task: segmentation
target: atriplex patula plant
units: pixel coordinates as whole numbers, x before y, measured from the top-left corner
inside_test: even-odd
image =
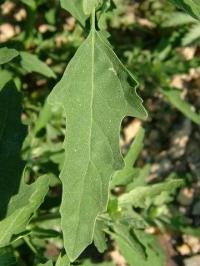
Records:
[[[98,30],[98,26],[96,12],[99,4],[94,1],[83,1],[83,10],[85,17],[90,15],[90,31],[88,37],[81,46],[67,68],[62,79],[54,89],[49,98],[50,104],[61,104],[64,108],[67,119],[67,124],[66,137],[64,147],[66,152],[64,166],[61,173],[61,178],[63,186],[63,196],[61,206],[61,224],[63,232],[66,249],[70,260],[74,261],[87,246],[92,242],[95,225],[98,216],[106,210],[108,199],[108,193],[110,177],[118,170],[123,167],[123,163],[119,148],[119,130],[122,119],[127,115],[142,118],[146,118],[146,113],[141,103],[141,99],[137,95],[135,91],[136,82],[134,78],[122,64],[115,54],[103,33]],[[75,4],[70,2],[70,7],[76,7]]]
[[[61,0],[61,5],[76,18],[84,30],[87,36],[68,65],[62,78],[49,95],[44,112],[56,106],[62,107],[66,121],[66,134],[64,144],[64,161],[61,165],[62,199],[60,210],[61,217],[54,216],[60,220],[64,244],[65,255],[60,255],[56,264],[66,266],[72,264],[93,241],[99,252],[103,252],[107,249],[106,238],[108,236],[115,240],[129,265],[138,266],[148,265],[163,266],[165,260],[163,252],[153,236],[148,235],[143,231],[148,226],[148,222],[131,207],[147,209],[153,204],[157,204],[160,199],[164,202],[169,200],[169,195],[182,185],[182,180],[176,179],[171,176],[164,182],[150,186],[145,184],[145,178],[149,172],[149,166],[140,169],[132,167],[143,146],[144,130],[140,130],[128,153],[123,161],[119,146],[119,136],[122,119],[127,116],[137,117],[141,119],[147,118],[147,113],[143,107],[141,98],[136,93],[137,82],[135,78],[123,64],[114,52],[108,40],[109,34],[101,28],[101,23],[106,13],[115,6],[113,0]],[[8,259],[12,261],[8,254],[13,247],[23,240],[36,254],[37,260],[43,260],[30,239],[40,233],[50,237],[61,237],[60,232],[39,230],[40,214],[31,219],[42,203],[50,187],[56,183],[55,179],[47,175],[43,175],[30,185],[26,184],[23,172],[24,163],[20,158],[20,151],[26,132],[26,127],[20,123],[21,107],[21,96],[10,76],[6,74],[0,88],[0,121],[1,125],[0,138],[0,219],[0,242],[2,266],[12,264],[5,264]],[[53,71],[36,57],[26,52],[4,47],[0,49],[0,64],[6,64],[15,59],[19,60],[20,67],[28,72],[35,71],[48,77],[55,78]],[[169,88],[164,88],[163,92],[175,106],[188,116],[199,125],[199,116],[193,112],[187,104],[183,105],[182,101],[176,92],[171,92]],[[200,18],[200,8],[197,0],[180,1],[173,1],[196,18]],[[109,192],[117,186],[125,186],[126,190],[119,197]],[[30,9],[34,11],[37,6],[34,1],[27,1]],[[39,130],[35,128],[34,135]],[[53,265],[50,260],[47,265]]]

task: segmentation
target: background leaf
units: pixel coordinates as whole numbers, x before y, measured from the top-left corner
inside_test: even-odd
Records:
[[[165,256],[163,251],[160,247],[154,236],[147,234],[146,235],[143,231],[137,230],[131,231],[127,226],[121,225],[117,225],[115,228],[115,233],[112,233],[113,238],[115,239],[120,249],[120,251],[130,266],[153,266],[151,265],[158,266],[164,266],[165,264]]]
[[[12,82],[8,82],[0,91],[0,220],[5,216],[7,210],[7,206],[10,199],[13,195],[17,193],[21,180],[22,172],[24,168],[25,163],[21,160],[20,153],[23,142],[26,135],[26,128],[21,122],[21,94],[17,90],[15,84]]]
[[[83,7],[83,0],[72,0],[74,1],[68,0],[60,0],[62,8],[66,9],[69,13],[79,21],[82,26],[86,25],[85,24],[85,22],[88,16],[84,14]]]
[[[193,121],[195,123],[199,125],[200,125],[200,115],[193,111],[193,107],[191,105],[181,98],[181,90],[173,88],[165,87],[167,88],[163,88],[161,91],[167,98],[172,105],[174,106],[187,117]]]
[[[120,170],[115,173],[112,178],[111,183],[111,188],[113,188],[115,186],[122,185],[126,185],[133,177],[135,173],[133,166],[135,163],[143,147],[143,143],[145,131],[142,127],[137,134],[131,146],[130,147],[128,152],[124,160],[125,166]]]
[[[19,52],[17,50],[5,47],[1,48],[0,49],[0,65],[3,64],[10,62],[10,61],[19,55]]]
[[[199,20],[200,20],[200,8],[199,1],[197,0],[169,0],[180,8],[184,10],[187,13]]]
[[[161,193],[166,192],[173,193],[173,191],[183,185],[183,181],[180,179],[176,179],[178,180],[170,180],[162,183],[149,186],[137,187],[129,192],[130,193],[126,193],[119,197],[119,205],[122,207],[127,205],[127,206],[131,205],[135,207],[146,208],[154,201],[156,197],[160,195]]]
[[[49,189],[49,185],[50,179],[46,176],[42,176],[36,181],[30,185],[23,184],[18,193],[18,194],[12,197],[9,203],[6,217],[0,221],[0,247],[3,247],[9,245],[14,235],[17,235],[25,231],[26,227],[32,216],[42,203]]]
[[[54,72],[43,62],[35,55],[31,54],[27,52],[20,52],[21,62],[20,60],[21,65],[28,73],[35,72],[36,72],[50,78],[56,78],[56,76]]]

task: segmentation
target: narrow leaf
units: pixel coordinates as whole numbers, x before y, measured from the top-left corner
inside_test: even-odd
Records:
[[[19,55],[19,52],[17,50],[5,47],[1,48],[0,49],[0,65],[3,64],[10,62],[10,61]]]
[[[94,243],[99,252],[102,253],[106,250],[107,246],[107,245],[106,241],[107,242],[104,230],[105,229],[105,225],[103,221],[97,220],[95,227],[94,236]]]
[[[50,78],[56,78],[56,76],[54,72],[52,71],[50,67],[49,67],[43,62],[35,55],[31,54],[27,52],[20,52],[21,60],[21,65],[28,73],[35,72],[36,72]]]
[[[33,183],[34,184],[28,185],[24,184],[21,188],[17,195],[13,196],[10,201],[8,206],[7,215],[0,223],[0,248],[9,245],[12,240],[12,237],[21,233],[24,231],[33,214],[39,207],[42,203],[47,193],[49,188],[49,184],[50,180],[47,176],[43,176]]]
[[[195,123],[199,125],[200,125],[200,114],[197,114],[193,109],[191,105],[181,98],[181,92],[179,89],[171,88],[166,87],[168,88],[163,88],[161,91],[167,98],[171,103],[173,105],[181,112],[187,117],[193,121]]]
[[[125,164],[124,168],[118,171],[113,175],[111,183],[111,188],[112,188],[119,185],[125,185],[131,181],[132,181],[133,176],[135,173],[133,166],[135,163],[143,147],[143,141],[145,132],[143,128],[141,128],[136,136],[136,137],[131,146],[124,160]]]
[[[163,22],[162,26],[167,27],[174,27],[186,25],[188,24],[197,23],[197,20],[187,14],[183,12],[170,12],[167,16],[165,21]]]
[[[176,189],[183,185],[183,181],[181,179],[177,179],[175,180],[171,180],[157,184],[149,186],[137,187],[129,192],[130,193],[126,193],[119,197],[119,206],[123,207],[131,205],[135,207],[146,208],[144,207],[149,207],[158,196],[165,192],[173,193]]]
[[[200,5],[199,0],[170,0],[170,2],[171,2],[177,6],[178,7],[185,11],[185,12],[189,14],[195,18],[199,20],[200,20]]]
[[[142,101],[136,93],[135,87],[137,83],[134,78],[130,73],[122,64],[100,33],[92,29],[88,37],[79,49],[67,68],[60,82],[58,83],[49,97],[49,101],[52,105],[59,104],[63,106],[67,119],[67,133],[64,145],[65,153],[65,163],[60,175],[63,185],[63,197],[61,207],[61,221],[64,238],[64,242],[67,254],[71,261],[74,261],[87,246],[92,242],[95,223],[97,215],[104,211],[107,205],[109,181],[112,174],[123,167],[123,160],[119,148],[119,132],[122,119],[127,115],[142,118],[146,118],[147,114],[142,105]]]
[[[26,135],[26,128],[21,122],[21,94],[17,90],[15,84],[12,82],[8,82],[0,91],[0,220],[5,216],[7,210],[7,206],[10,199],[13,195],[17,193],[19,186],[24,166],[24,162],[21,160],[20,153],[23,142]]]
[[[199,42],[200,40],[200,23],[198,23],[196,24],[191,27],[190,28],[187,34],[186,34],[182,40],[182,44],[185,46],[187,46],[196,43],[194,42]]]

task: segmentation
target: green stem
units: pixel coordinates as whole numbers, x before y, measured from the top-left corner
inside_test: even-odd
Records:
[[[34,254],[37,254],[38,252],[31,242],[29,238],[28,237],[24,237],[24,240],[28,246],[32,251]]]
[[[25,31],[25,48],[28,49],[32,44],[33,40],[34,30],[36,19],[36,8],[28,7],[28,12],[27,12],[28,14],[27,23]]]
[[[96,12],[94,11],[96,11],[94,7],[91,15],[91,28],[93,32],[93,35],[96,29],[95,25],[96,21]]]

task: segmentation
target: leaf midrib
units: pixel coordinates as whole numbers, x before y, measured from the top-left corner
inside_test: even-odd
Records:
[[[90,107],[91,113],[90,118],[90,122],[89,141],[89,154],[88,158],[89,158],[88,162],[87,169],[83,177],[83,184],[80,196],[80,199],[81,199],[82,199],[84,192],[85,185],[86,181],[86,175],[88,171],[91,160],[91,141],[92,137],[93,121],[93,110],[94,92],[94,74],[95,56],[95,37],[96,31],[94,27],[92,27],[91,32],[91,47],[92,45],[91,54],[92,61],[91,64],[91,94]],[[78,234],[77,233],[81,222],[79,218],[76,228],[76,235],[75,242],[73,243],[77,243]],[[82,201],[80,200],[79,203],[78,211],[79,215],[80,216]],[[73,249],[73,255],[75,252],[76,246],[74,244]]]

